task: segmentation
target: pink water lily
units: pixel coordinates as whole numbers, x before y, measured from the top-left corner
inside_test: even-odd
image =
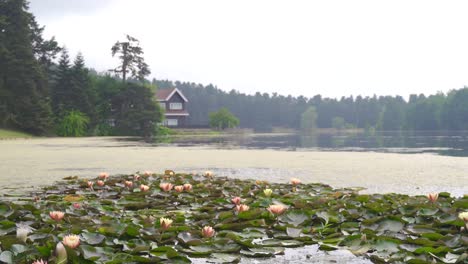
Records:
[[[91,181],[87,181],[87,185],[89,189],[90,187],[92,190],[92,188],[94,184],[95,183]]]
[[[241,202],[241,198],[239,197],[235,197],[231,199],[231,202],[236,205],[239,205]]]
[[[185,191],[191,191],[192,189],[192,184],[187,183],[183,185]]]
[[[302,181],[296,178],[291,178],[290,182],[291,182],[292,185],[299,185],[301,182]]]
[[[105,182],[101,180],[98,180],[96,183],[97,185],[101,187],[105,185]]]
[[[140,175],[136,174],[133,175],[135,181],[138,181],[140,179]]]
[[[235,210],[236,208],[236,211],[240,212],[244,212],[249,210],[249,206],[248,206],[244,204],[238,204],[240,205],[236,205]]]
[[[65,213],[60,211],[53,211],[49,212],[49,214],[50,218],[57,222],[62,220],[64,217]]]
[[[101,172],[98,177],[100,178],[98,179],[104,179],[104,180],[108,178],[109,178],[109,173],[105,172]]]
[[[278,204],[273,204],[275,205],[270,205],[267,210],[271,212],[272,214],[279,215],[283,213],[286,209],[287,208],[282,205]]]
[[[437,201],[438,199],[439,193],[429,193],[427,196],[428,200],[433,203]]]
[[[179,193],[184,191],[184,186],[182,185],[177,185],[179,186],[175,186],[174,189],[176,192],[180,192]]]
[[[73,249],[77,248],[80,244],[80,236],[76,235],[68,235],[63,238],[62,242],[64,245],[69,247]]]
[[[208,238],[210,238],[214,236],[215,232],[215,230],[210,226],[206,226],[202,228],[202,233],[203,237]]]
[[[160,187],[163,191],[167,192],[171,190],[173,187],[174,186],[170,183],[160,183]]]
[[[146,177],[148,177],[152,175],[154,173],[150,171],[144,171],[143,175]]]
[[[133,182],[131,181],[125,181],[124,184],[127,188],[129,188],[133,187]]]
[[[166,218],[160,218],[160,225],[163,230],[167,230],[172,224],[173,220]]]
[[[141,184],[140,186],[140,190],[143,192],[145,192],[149,190],[151,188],[147,185]]]
[[[48,262],[46,261],[42,261],[44,260],[40,259],[35,261],[31,264],[48,264]]]
[[[81,207],[82,207],[80,203],[73,203],[73,207],[76,209],[81,209]]]

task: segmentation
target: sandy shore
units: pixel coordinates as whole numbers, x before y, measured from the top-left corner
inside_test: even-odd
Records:
[[[319,182],[329,184],[335,187],[365,187],[367,192],[374,193],[396,192],[410,194],[425,194],[429,192],[448,191],[457,196],[468,194],[468,158],[441,156],[430,154],[406,154],[359,152],[284,151],[274,150],[219,149],[208,147],[155,147],[137,142],[117,141],[111,138],[52,138],[48,139],[35,139],[0,141],[0,186],[3,193],[16,189],[25,190],[35,186],[51,184],[65,176],[76,175],[83,177],[93,177],[103,170],[112,173],[130,173],[146,170],[161,172],[167,169],[188,172],[201,172],[205,170],[212,170],[218,175],[283,182],[294,176],[306,182]]]

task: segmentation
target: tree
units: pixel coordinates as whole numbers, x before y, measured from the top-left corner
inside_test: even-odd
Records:
[[[63,48],[62,51],[57,68],[54,71],[55,78],[51,93],[52,97],[52,108],[56,118],[61,119],[67,110],[67,109],[71,110],[70,107],[72,104],[72,97],[70,89],[71,85],[70,71],[71,71],[70,61],[67,49]]]
[[[25,0],[14,0],[4,1],[0,1],[0,34],[0,77],[1,83],[0,102],[4,107],[1,114],[0,120],[2,120],[4,126],[8,126],[28,132],[36,134],[45,134],[49,132],[52,126],[51,113],[47,80],[45,72],[40,64],[36,59],[31,41],[32,31],[30,27],[31,18],[31,14],[26,11],[28,7]]]
[[[345,128],[345,120],[341,117],[334,117],[332,120],[332,127],[336,129],[340,130],[344,128]]]
[[[121,60],[121,64],[116,68],[112,71],[119,75],[121,74],[123,82],[126,82],[127,78],[127,74],[130,73],[131,77],[139,79],[141,81],[143,81],[145,76],[149,75],[150,71],[148,65],[144,61],[143,56],[142,58],[143,51],[139,44],[138,40],[126,34],[127,41],[121,42],[119,41],[114,44],[111,49],[112,53],[112,57],[119,53],[119,59]]]
[[[301,118],[300,126],[302,131],[305,131],[310,132],[316,129],[316,125],[317,115],[316,108],[313,106],[309,106],[306,111],[302,113]]]
[[[153,94],[149,88],[137,83],[127,83],[120,92],[115,95],[112,99],[112,104],[115,111],[114,115],[116,132],[121,135],[128,135],[143,136],[147,138],[152,136],[155,131],[157,123],[161,122],[163,114],[156,102],[152,99]]]
[[[221,108],[219,111],[215,112],[211,112],[209,115],[209,119],[210,127],[221,130],[223,130],[227,128],[233,128],[239,125],[239,119],[235,116],[226,108]]]
[[[89,119],[86,115],[79,111],[72,110],[64,116],[59,125],[58,129],[57,134],[61,136],[76,137],[82,136],[86,135],[87,127],[89,123]]]

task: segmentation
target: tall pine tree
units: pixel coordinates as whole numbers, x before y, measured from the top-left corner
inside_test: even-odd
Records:
[[[50,131],[51,125],[51,111],[49,103],[47,84],[47,80],[43,69],[34,56],[33,46],[31,41],[32,35],[32,31],[30,27],[31,18],[31,14],[27,12],[28,7],[25,0],[0,0],[0,15],[1,19],[0,26],[0,64],[1,94],[7,96],[1,96],[1,100],[4,110],[0,118],[2,125],[22,130],[36,134],[45,134]]]

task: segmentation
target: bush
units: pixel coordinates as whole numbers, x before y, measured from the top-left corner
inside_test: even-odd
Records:
[[[222,108],[217,112],[211,112],[209,115],[209,121],[210,127],[220,130],[223,130],[227,128],[233,128],[239,125],[239,119],[235,116],[226,108]]]

